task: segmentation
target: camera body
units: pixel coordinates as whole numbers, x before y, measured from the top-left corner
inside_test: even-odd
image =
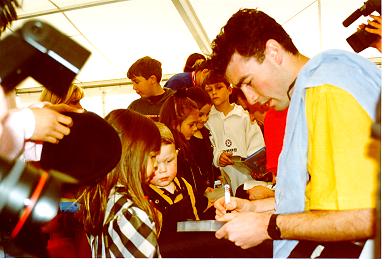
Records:
[[[360,52],[369,47],[376,41],[378,40],[379,36],[375,34],[367,32],[365,29],[362,29],[357,31],[350,36],[346,39],[349,44],[356,53]],[[350,25],[361,16],[369,16],[372,12],[376,11],[381,15],[381,0],[367,0],[363,6],[352,13],[348,18],[343,21],[343,25],[346,27]]]
[[[0,223],[1,221],[0,231],[1,235],[0,244],[6,248],[8,254],[16,256],[24,255],[33,256],[42,256],[39,251],[42,249],[38,244],[31,245],[31,243],[42,238],[40,227],[55,217],[59,208],[58,204],[60,199],[63,185],[68,184],[76,184],[77,180],[63,173],[52,170],[53,171],[47,172],[28,165],[21,161],[9,161],[0,157]]]
[[[78,180],[57,171],[47,172],[28,165],[21,161],[8,161],[0,156],[0,252],[3,248],[9,256],[42,256],[37,239],[44,238],[40,231],[40,227],[52,219],[57,214],[59,207],[59,201],[64,185],[76,184]],[[59,96],[66,95],[71,83],[90,55],[90,52],[56,29],[48,24],[38,20],[32,20],[26,22],[22,27],[0,41],[0,89],[6,94],[12,92],[19,83],[30,76],[39,82],[49,90]]]
[[[50,25],[39,20],[29,20],[22,27],[6,37],[0,43],[0,83],[6,93],[13,90],[20,82],[30,76],[58,96],[62,97],[66,95],[71,83],[82,67],[90,55],[90,52],[74,41]]]
[[[380,38],[378,35],[365,31],[367,30],[361,29],[354,33],[346,39],[348,43],[352,48],[354,51],[358,53],[369,47]]]

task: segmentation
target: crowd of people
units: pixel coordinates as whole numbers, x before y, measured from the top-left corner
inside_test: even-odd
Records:
[[[0,156],[8,160],[23,160],[45,170],[54,169],[72,176],[78,180],[78,185],[64,186],[62,197],[77,205],[72,211],[61,208],[56,220],[41,228],[41,248],[33,251],[35,257],[137,257],[148,258],[173,257],[348,258],[358,258],[369,240],[380,237],[378,188],[380,171],[378,138],[370,133],[380,118],[381,72],[376,65],[355,53],[339,50],[327,50],[310,59],[299,51],[283,27],[267,14],[257,9],[241,9],[231,16],[212,43],[210,56],[195,53],[189,56],[184,71],[173,76],[162,86],[162,62],[147,56],[139,59],[128,68],[127,76],[140,98],[130,103],[127,109],[113,110],[104,118],[83,109],[80,102],[84,95],[83,89],[73,83],[65,97],[59,97],[47,89],[43,90],[39,103],[28,108],[16,108],[13,92],[0,91]],[[253,170],[242,171],[236,164],[262,148],[266,148],[265,180]],[[223,225],[214,232],[178,232],[178,221],[218,220]],[[372,46],[381,52],[381,17],[371,15],[372,21],[359,27],[380,37]],[[216,192],[218,184],[231,186],[232,197],[228,199]],[[76,250],[70,249],[72,242],[83,243]],[[375,257],[380,257],[380,245],[376,244]],[[18,7],[17,1],[11,1],[11,8]],[[8,24],[17,17],[9,16]]]

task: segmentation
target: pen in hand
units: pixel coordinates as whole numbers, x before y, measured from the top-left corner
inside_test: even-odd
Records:
[[[229,198],[231,197],[230,192],[230,186],[227,184],[225,184],[224,187],[224,191],[225,205],[229,204],[231,199]]]

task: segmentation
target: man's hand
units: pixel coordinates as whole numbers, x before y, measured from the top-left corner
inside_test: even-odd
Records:
[[[70,128],[72,125],[72,121],[71,117],[63,115],[59,112],[83,112],[83,109],[79,109],[69,106],[65,104],[59,104],[55,105],[51,104],[47,104],[42,108],[31,108],[35,118],[35,129],[33,134],[30,140],[37,141],[43,141],[53,143],[57,143],[66,135],[70,134]]]
[[[258,245],[267,239],[270,239],[267,232],[267,228],[269,221],[271,213],[241,212],[243,213],[234,213],[226,214],[223,218],[227,219],[227,223],[222,226],[214,235],[219,239],[225,238],[235,243],[235,245],[240,247],[243,249],[247,249]]]
[[[228,221],[227,212],[227,211],[231,211],[233,213],[243,212],[246,211],[250,211],[253,207],[251,202],[247,200],[234,197],[230,197],[230,203],[226,204],[225,202],[225,198],[221,197],[215,201],[214,206],[216,210],[216,214],[215,219],[219,221]]]

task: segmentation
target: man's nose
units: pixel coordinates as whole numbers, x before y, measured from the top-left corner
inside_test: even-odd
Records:
[[[254,91],[252,87],[246,85],[242,85],[240,88],[244,94],[248,102],[252,105],[257,103],[259,98],[259,95]]]

